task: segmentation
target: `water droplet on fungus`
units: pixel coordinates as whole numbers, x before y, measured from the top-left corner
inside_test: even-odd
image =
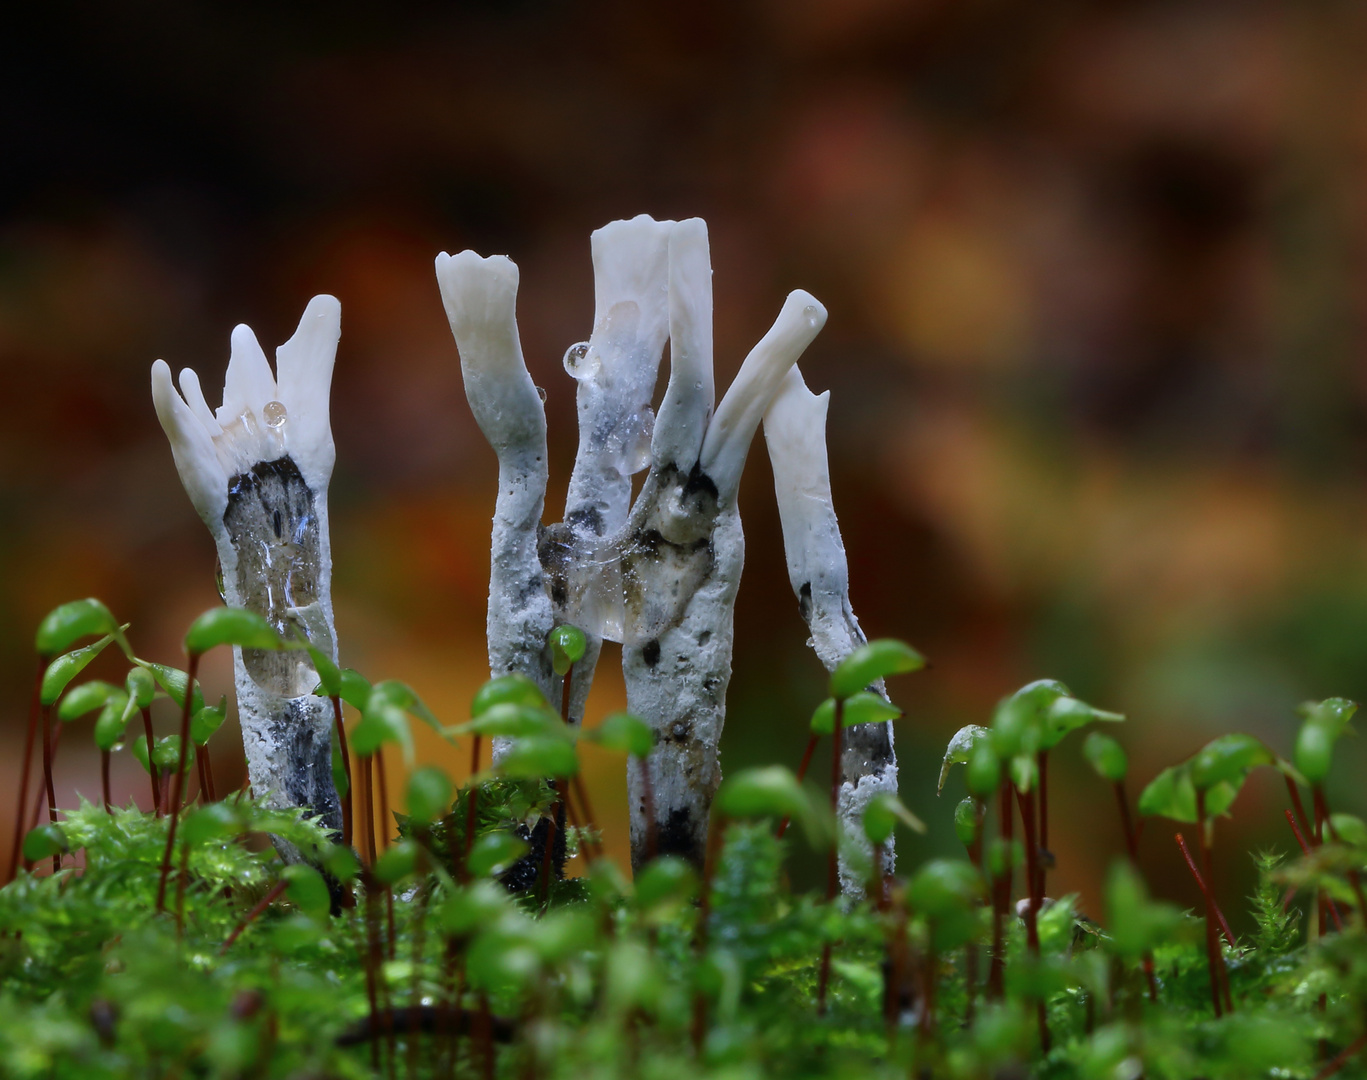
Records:
[[[587,342],[579,342],[569,347],[566,351],[563,358],[563,365],[567,373],[573,377],[579,378],[581,365],[588,351],[589,346]]]
[[[288,417],[287,409],[284,404],[278,401],[270,401],[263,406],[262,411],[263,420],[271,428],[277,430],[283,427]]]

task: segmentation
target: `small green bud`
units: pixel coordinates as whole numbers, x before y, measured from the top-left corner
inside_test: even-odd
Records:
[[[552,629],[549,639],[552,656],[553,669],[557,675],[563,677],[569,672],[570,668],[582,658],[587,648],[587,640],[584,632],[577,627],[567,624],[562,624]]]

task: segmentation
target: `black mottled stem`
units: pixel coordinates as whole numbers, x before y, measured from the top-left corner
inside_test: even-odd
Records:
[[[190,716],[197,670],[200,656],[192,653],[189,657],[187,668],[187,681],[181,719],[179,757],[177,768],[173,781],[172,796],[170,803],[172,809],[161,869],[156,906],[158,912],[164,911],[167,880],[170,871],[179,814],[189,739]]]
[[[838,856],[840,823],[838,815],[841,772],[843,711],[844,699],[837,697],[835,701],[832,737],[832,766],[830,796],[830,803],[835,832],[829,853],[826,898],[828,904],[834,902],[838,888]],[[830,974],[832,943],[828,941],[823,945],[818,982],[818,1015],[825,1015],[827,1007],[827,994]]]
[[[152,791],[152,801],[153,811],[156,816],[162,816],[161,780],[158,769],[154,761],[154,738],[150,708],[145,707],[141,711],[147,748],[149,769]]]
[[[815,750],[819,740],[819,736],[813,734],[809,739],[796,775],[798,783],[802,783],[807,773]],[[782,839],[790,823],[790,817],[784,817],[780,822],[777,832],[777,838]]]
[[[347,790],[342,800],[343,820],[343,844],[349,848],[353,844],[353,796],[354,780],[352,775],[348,742],[344,725],[341,698],[334,694],[330,699],[333,706],[335,726],[338,737],[343,770],[347,778]]]
[[[34,742],[36,738],[39,724],[42,681],[47,667],[47,657],[38,656],[37,669],[33,687],[21,772],[17,810],[14,816],[15,828],[9,864],[5,878],[6,884],[13,879],[17,871],[24,838],[24,826]]]
[[[102,797],[106,812],[112,814],[110,773],[111,759],[111,752],[105,748],[101,753],[101,771]]]
[[[206,743],[201,752],[203,758],[205,775],[208,787],[208,795],[209,801],[213,802],[217,801],[211,757]]]

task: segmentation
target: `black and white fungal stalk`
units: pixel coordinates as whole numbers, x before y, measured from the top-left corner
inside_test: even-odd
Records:
[[[548,476],[545,411],[541,398],[525,366],[516,323],[515,306],[519,275],[516,265],[504,256],[481,257],[468,250],[451,257],[444,252],[435,260],[439,287],[459,353],[466,394],[479,427],[494,450],[499,463],[498,488],[491,538],[491,571],[487,626],[489,665],[494,676],[518,671],[532,679],[551,700],[555,700],[553,671],[546,640],[554,624],[550,600],[538,555],[538,538]],[[495,755],[501,754],[505,740],[495,740]]]
[[[714,415],[711,271],[706,226],[700,219],[661,223],[644,216],[599,229],[592,238],[597,310],[591,339],[566,353],[566,368],[578,383],[579,446],[563,523],[538,530],[545,480],[544,412],[519,354],[512,311],[517,271],[507,259],[482,259],[470,252],[437,258],[437,271],[476,419],[500,458],[500,480],[490,597],[489,644],[492,671],[521,670],[546,686],[545,638],[552,620],[573,622],[591,636],[590,650],[576,666],[571,715],[579,716],[597,656],[597,639],[621,641],[629,709],[652,723],[659,741],[651,760],[659,851],[703,861],[711,799],[720,781],[717,753],[731,668],[733,613],[745,547],[735,498],[749,445],[785,375],[825,322],[825,308],[805,291],[791,293],[773,327],[751,352]],[[633,862],[643,859],[647,834],[641,778],[634,761],[629,767]],[[657,420],[649,409],[665,339],[671,342],[671,371]],[[635,503],[630,501],[631,475],[649,468]],[[520,433],[516,450],[509,446],[508,428]],[[518,514],[504,515],[515,500]],[[536,564],[529,554],[538,539]]]
[[[772,467],[790,581],[811,634],[808,643],[828,670],[833,671],[847,656],[867,640],[852,609],[849,594],[848,562],[833,505],[825,433],[830,391],[817,395],[808,390],[798,368],[790,368],[764,419],[764,430]],[[839,811],[842,851],[857,846],[873,857],[862,828],[864,809],[880,791],[897,795],[897,766],[891,722],[859,724],[843,730]],[[848,896],[862,896],[867,878],[849,865],[842,852],[840,867],[841,889]],[[891,837],[884,848],[884,871],[891,873],[895,861]],[[886,697],[881,681],[872,688]]]
[[[285,637],[301,635],[335,660],[327,490],[335,456],[329,418],[330,383],[340,330],[340,305],[331,295],[312,298],[293,337],[277,350],[274,373],[252,330],[244,324],[234,328],[221,408],[211,411],[194,370],[182,370],[177,394],[168,365],[160,359],[152,367],[152,397],[188,496],[214,538],[220,564],[224,601],[260,613]],[[318,677],[304,650],[275,652],[234,648],[235,683],[248,772],[254,792],[270,806],[311,808],[331,829],[341,829],[341,809],[331,770],[332,710],[327,699],[313,696]]]

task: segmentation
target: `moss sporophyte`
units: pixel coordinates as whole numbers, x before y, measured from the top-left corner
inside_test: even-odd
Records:
[[[498,461],[488,612],[489,678],[464,717],[438,717],[413,687],[344,668],[333,625],[327,491],[334,456],[327,397],[341,320],[337,300],[315,297],[273,368],[248,328],[234,330],[221,408],[210,411],[194,372],[153,366],[153,398],[186,490],[216,543],[225,604],[193,621],[180,658],[141,658],[124,623],[94,598],[59,605],[40,623],[10,857],[0,894],[0,1075],[7,1077],[738,1077],[1151,1078],[1363,1076],[1367,1028],[1367,822],[1331,808],[1325,783],[1356,706],[1340,698],[1307,704],[1290,757],[1251,735],[1225,734],[1151,779],[1132,805],[1121,715],[1090,706],[1054,679],[1028,683],[948,742],[938,787],[963,779],[963,796],[936,802],[927,791],[899,791],[887,681],[926,663],[903,641],[866,638],[854,615],[825,454],[826,394],[811,394],[795,364],[827,318],[815,297],[795,291],[717,404],[712,369],[712,279],[705,224],[638,218],[593,233],[595,315],[588,339],[566,351],[581,429],[562,522],[543,525],[548,471],[545,407],[522,359],[515,315],[518,269],[506,257],[438,256],[436,270],[472,412]],[[830,685],[771,765],[723,773],[718,757],[744,548],[736,494],[749,446],[762,423],[771,460],[790,583]],[[1079,755],[1097,774],[1069,796],[1120,810],[1102,909],[1084,914],[1075,895],[1050,895],[1050,761]],[[1281,773],[1292,856],[1259,852],[1250,936],[1236,937],[1223,913],[1237,900],[1212,873],[1215,833],[1255,768]],[[209,761],[230,706],[203,698],[201,657],[230,647],[248,781],[239,792],[217,791]],[[1188,826],[1159,857],[1184,860],[1203,897],[1199,914],[1153,898],[1139,866],[1144,822],[1159,816]],[[65,729],[90,732],[102,757],[102,801],[57,806],[58,748]],[[631,802],[628,821],[595,819],[580,769],[583,743],[622,755]],[[585,728],[585,704],[605,639],[621,642],[629,708]],[[965,853],[897,872],[895,835],[951,826]],[[416,754],[415,721],[469,754],[465,785]],[[814,894],[791,889],[784,861],[795,841],[822,853],[826,885]],[[149,775],[140,805],[113,805],[111,775],[134,756]],[[403,813],[392,813],[383,755],[404,763]],[[831,739],[830,784],[805,785],[815,746]],[[632,873],[604,857],[604,835],[629,836]],[[123,656],[126,670],[108,681],[82,677],[98,656]],[[671,366],[657,417],[650,410],[666,342]]]

